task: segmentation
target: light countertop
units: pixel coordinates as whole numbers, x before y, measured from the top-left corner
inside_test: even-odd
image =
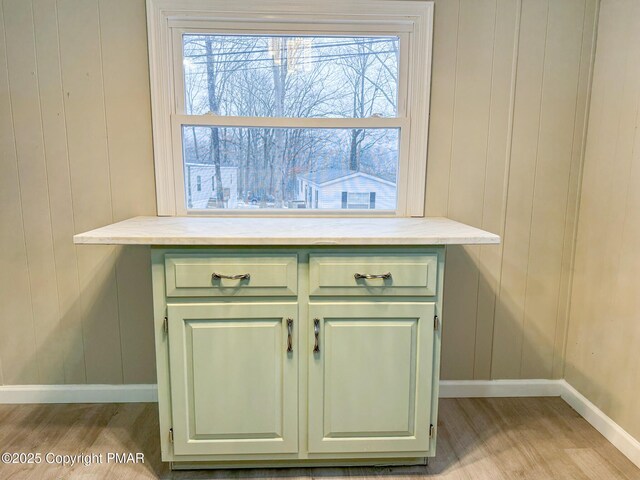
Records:
[[[225,217],[136,217],[76,235],[74,235],[75,244],[147,245],[263,245],[439,245],[499,244],[500,236],[449,219],[440,217],[422,218],[331,218],[289,217],[285,218]]]

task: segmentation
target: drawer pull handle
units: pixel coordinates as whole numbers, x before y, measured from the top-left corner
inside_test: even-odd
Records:
[[[289,353],[293,352],[292,336],[293,330],[293,319],[289,318],[287,318],[287,329],[288,333],[287,342],[287,353]]]
[[[356,273],[355,272],[354,277],[356,280],[361,279],[388,279],[392,276],[391,272],[386,272],[388,273],[380,274],[366,274]]]
[[[314,344],[313,353],[320,353],[319,342],[320,325],[320,321],[318,318],[314,318],[314,334],[315,340]]]
[[[212,280],[224,279],[241,280],[248,280],[250,279],[250,275],[249,273],[234,275],[226,275],[214,272],[212,275]]]

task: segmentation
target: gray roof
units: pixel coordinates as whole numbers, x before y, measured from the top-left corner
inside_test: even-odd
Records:
[[[317,184],[321,184],[329,182],[337,179],[343,177],[353,174],[358,172],[336,169],[328,169],[330,170],[325,170],[313,172],[308,173],[299,175],[299,177],[310,181]]]
[[[364,175],[373,179],[386,183],[393,183],[392,181],[361,171],[354,171],[335,169],[327,169],[329,170],[324,170],[297,175],[299,177],[317,185],[320,185],[328,183],[353,175]]]

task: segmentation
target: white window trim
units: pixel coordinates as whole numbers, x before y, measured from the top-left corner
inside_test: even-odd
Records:
[[[182,82],[182,58],[176,58],[176,38],[181,32],[210,30],[243,33],[261,30],[271,33],[325,34],[338,33],[399,35],[409,46],[401,48],[400,78],[407,78],[406,84],[399,85],[398,115],[405,118],[331,119],[313,119],[263,118],[265,126],[347,127],[366,124],[372,127],[396,127],[402,122],[398,184],[397,211],[368,211],[365,215],[423,216],[426,184],[427,143],[433,25],[433,0],[325,0],[318,2],[303,0],[235,0],[231,2],[220,0],[147,0],[147,14],[154,155],[158,215],[172,216],[185,214],[180,124],[185,123],[206,125],[212,122],[204,117],[179,114],[183,99],[176,95],[176,82]],[[314,213],[288,210],[235,210],[189,211],[189,214],[222,215],[288,215],[307,216]],[[216,124],[243,125],[243,118],[215,117]],[[317,210],[314,214],[346,216],[345,210]],[[256,125],[256,118],[251,118],[251,126]]]

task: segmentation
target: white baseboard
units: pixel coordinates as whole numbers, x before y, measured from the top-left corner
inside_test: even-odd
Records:
[[[610,442],[637,466],[640,468],[640,442],[633,437],[595,405],[568,383],[562,379],[563,386],[561,397],[567,403]]]
[[[441,380],[439,398],[463,398],[486,397],[538,397],[561,396],[562,380],[532,379],[526,379],[524,380]]]
[[[640,468],[640,442],[634,438],[573,387],[564,380],[528,379],[530,380],[470,380],[458,381],[444,380],[440,382],[440,398],[507,397],[547,397],[560,396],[589,423],[635,464]],[[157,402],[157,386],[153,384],[140,384],[138,385],[40,385],[0,386],[0,404],[69,403],[122,403]]]
[[[86,385],[32,385],[0,386],[0,404],[68,403],[120,403],[157,402],[157,385],[153,384],[119,385],[106,385],[88,384]],[[547,396],[560,396],[561,380],[500,380],[480,381],[472,380],[470,381],[440,381],[440,398],[504,397]]]
[[[157,386],[153,384],[123,385],[104,385],[89,384],[85,385],[32,385],[0,386],[0,404],[24,404],[47,403],[122,403],[157,402]]]

